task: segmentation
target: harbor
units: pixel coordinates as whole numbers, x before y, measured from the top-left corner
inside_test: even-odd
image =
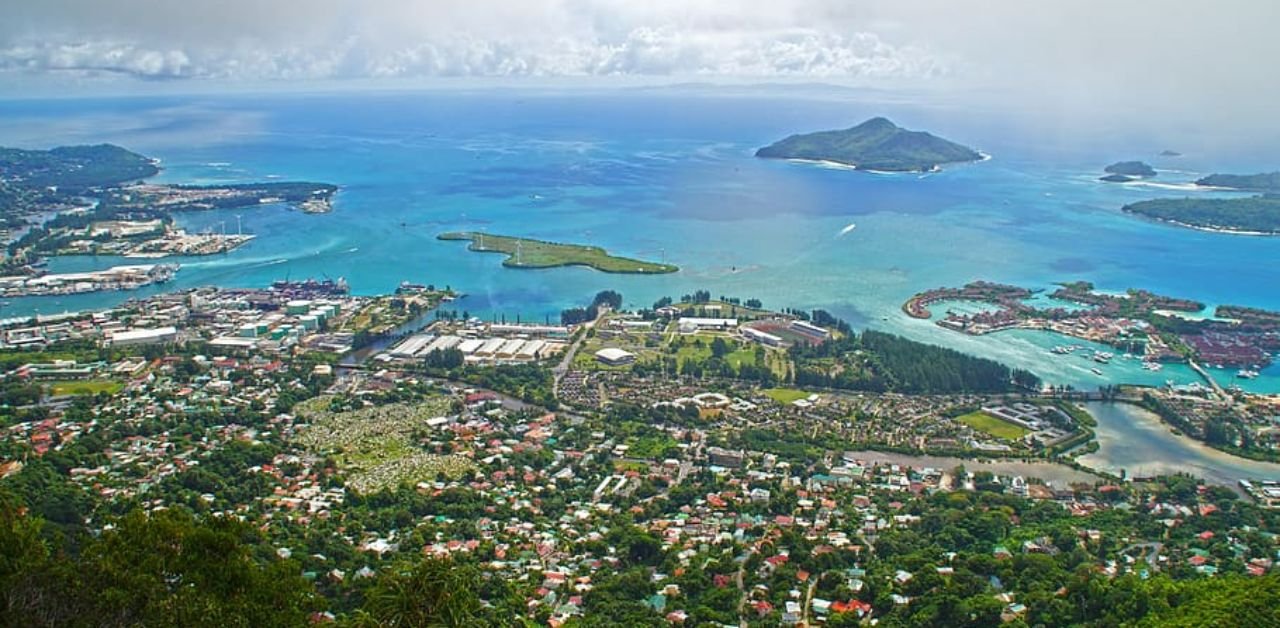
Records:
[[[106,291],[134,290],[146,286],[165,283],[173,279],[180,267],[176,264],[152,264],[148,265],[127,265],[115,266],[102,270],[72,273],[60,273],[31,276],[20,275],[0,277],[0,297],[11,298],[79,294]]]

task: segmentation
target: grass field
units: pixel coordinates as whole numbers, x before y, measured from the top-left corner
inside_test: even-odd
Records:
[[[437,236],[442,240],[465,240],[472,241],[467,250],[479,252],[495,252],[508,254],[503,266],[519,268],[546,268],[576,265],[586,266],[603,272],[633,274],[660,274],[677,272],[679,268],[674,265],[650,262],[614,256],[601,247],[555,243],[523,238],[467,232],[450,232]]]
[[[958,421],[975,429],[999,438],[1010,440],[1017,440],[1030,433],[1030,431],[1022,427],[997,418],[983,412],[979,411],[957,417]]]
[[[800,399],[808,397],[810,393],[800,390],[785,388],[772,388],[763,391],[766,395],[778,402],[784,404],[788,404]]]
[[[94,395],[104,392],[113,394],[123,389],[123,383],[107,380],[89,380],[87,381],[64,381],[52,383],[50,387],[52,396],[74,395]]]

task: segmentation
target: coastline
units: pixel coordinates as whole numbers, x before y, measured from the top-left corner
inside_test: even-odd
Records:
[[[786,162],[807,165],[814,165],[830,169],[861,172],[880,175],[927,174],[939,173],[944,171],[943,165],[960,165],[986,162],[992,159],[992,155],[976,150],[980,157],[976,160],[947,162],[943,164],[936,164],[927,169],[884,170],[865,168],[858,165],[834,160],[787,157],[776,158],[770,157],[762,157],[766,159],[779,159]]]
[[[468,241],[467,251],[482,253],[500,253],[508,255],[501,265],[505,268],[538,270],[574,266],[584,266],[603,273],[630,275],[659,275],[679,272],[679,267],[671,264],[651,262],[612,255],[602,248],[595,246],[552,242],[528,238],[469,232],[447,232],[438,235],[436,239],[444,241]],[[527,261],[521,257],[521,247],[527,245],[531,250],[525,249],[523,254],[547,258],[540,261]],[[498,246],[481,248],[477,241],[487,237],[497,242]],[[636,266],[624,266],[632,263]]]
[[[1280,236],[1280,230],[1276,231],[1253,231],[1224,227],[1220,227],[1197,225],[1174,220],[1155,217],[1136,212],[1128,211],[1127,213],[1140,216],[1154,222],[1203,232],[1220,234],[1248,236],[1255,237],[1275,237]]]

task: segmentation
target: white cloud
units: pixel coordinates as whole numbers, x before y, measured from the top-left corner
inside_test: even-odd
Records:
[[[929,77],[946,71],[946,64],[917,42],[891,42],[855,24],[824,22],[820,13],[806,9],[811,0],[783,0],[766,4],[748,1],[656,0],[640,3],[617,0],[524,0],[516,3],[494,0],[419,2],[411,0],[313,0],[304,6],[269,0],[189,0],[179,3],[157,3],[147,0],[48,0],[20,5],[0,27],[0,70],[106,72],[150,78],[220,78],[243,79],[470,76],[586,76],[609,75],[670,76],[720,75],[750,77],[805,76],[853,79]]]
[[[422,77],[731,77],[766,80],[788,78],[869,85],[960,87],[998,101],[1065,113],[1082,109],[1143,111],[1157,118],[1166,109],[1189,121],[1203,115],[1261,117],[1280,94],[1280,82],[1271,80],[1265,64],[1280,56],[1280,40],[1272,32],[1280,19],[1280,3],[1251,0],[1164,0],[1037,2],[1018,0],[457,0],[309,0],[304,4],[282,0],[42,0],[8,3],[0,26],[0,87],[15,90],[22,77],[53,77],[116,74],[155,79],[269,80]]]
[[[391,50],[354,37],[326,46],[239,47],[232,49],[200,48],[149,48],[144,43],[109,40],[70,42],[22,42],[0,49],[0,69],[35,72],[54,71],[109,72],[148,78],[226,78],[257,79],[470,76],[592,76],[607,75],[684,76],[707,75],[744,77],[923,78],[947,72],[945,64],[921,48],[892,46],[871,33],[860,32],[845,36],[809,29],[792,29],[770,32],[690,32],[670,26],[635,28],[616,40],[562,36],[554,39],[484,39],[465,34],[429,40]]]

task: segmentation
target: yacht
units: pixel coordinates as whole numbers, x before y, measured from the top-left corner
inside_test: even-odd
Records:
[[[1259,372],[1255,370],[1247,369],[1242,369],[1237,373],[1237,377],[1244,379],[1253,379],[1259,377]]]
[[[1090,369],[1095,375],[1103,375],[1103,371],[1096,367],[1094,367]]]
[[[1145,362],[1142,367],[1146,370],[1155,372],[1162,371],[1163,365],[1157,362]]]

